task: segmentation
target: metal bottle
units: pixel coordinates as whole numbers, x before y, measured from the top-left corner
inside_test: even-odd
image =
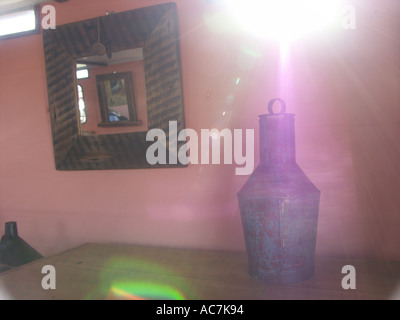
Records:
[[[246,245],[248,260],[249,274],[254,277],[270,283],[288,283],[306,280],[314,275],[314,265],[320,193],[316,187],[307,177],[296,162],[295,151],[295,143],[294,114],[285,113],[286,106],[282,99],[277,98],[270,101],[268,105],[269,114],[259,115],[260,137],[260,162],[258,166],[238,193],[238,199]],[[280,101],[281,109],[280,113],[274,113],[272,108],[275,101]]]
[[[0,241],[0,264],[5,265],[4,269],[7,269],[25,264],[32,261],[42,258],[42,255],[38,252],[25,241],[18,235],[17,223],[15,221],[5,222],[5,232]]]

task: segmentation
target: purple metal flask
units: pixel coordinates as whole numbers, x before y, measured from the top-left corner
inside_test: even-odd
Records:
[[[260,162],[245,184],[238,193],[238,198],[248,257],[249,274],[254,277],[270,283],[288,283],[306,280],[313,276],[316,242],[320,192],[296,163],[295,148],[294,114],[286,114],[284,101],[278,98],[270,101],[268,106],[269,114],[259,115],[260,137]],[[280,113],[274,113],[272,108],[275,101],[280,101],[281,109]]]

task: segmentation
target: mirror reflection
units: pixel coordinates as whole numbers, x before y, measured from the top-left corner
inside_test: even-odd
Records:
[[[102,126],[122,126],[120,125],[128,126],[140,124],[141,120],[137,120],[135,106],[134,95],[132,83],[132,72],[127,72],[119,73],[115,72],[108,74],[101,74],[96,76],[97,90],[99,98],[100,109],[102,117],[102,121],[97,125]]]
[[[143,49],[141,47],[132,49],[109,53],[98,56],[83,57],[76,60],[77,93],[80,118],[80,135],[108,134],[141,131],[148,131],[147,118],[146,92],[143,57]]]
[[[185,127],[179,43],[179,32],[176,2],[170,2],[126,11],[56,26],[56,29],[42,29],[49,104],[55,166],[56,170],[99,170],[186,167],[182,164],[149,164],[146,155],[150,142],[146,139],[147,131],[156,128],[168,133],[170,121],[176,121],[178,133]],[[110,119],[110,112],[107,107],[108,117],[102,118],[96,75],[131,72],[134,111],[140,124],[128,126],[98,126]],[[128,61],[122,60],[113,62],[128,49],[140,51],[140,59],[135,60],[131,51]],[[76,76],[77,72],[87,74],[78,80]],[[127,67],[127,63],[135,63],[136,67]],[[120,124],[130,119],[115,121]],[[186,143],[178,140],[178,145]],[[168,153],[169,144],[165,145]],[[122,115],[121,111],[114,110]]]

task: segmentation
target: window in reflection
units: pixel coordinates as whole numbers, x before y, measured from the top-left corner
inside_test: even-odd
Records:
[[[82,68],[84,69],[78,69],[76,75],[78,80],[83,79],[89,78],[89,72],[87,68]]]
[[[87,119],[86,112],[86,108],[82,86],[78,84],[77,87],[78,97],[78,101],[80,116],[80,123],[82,124],[86,123]]]

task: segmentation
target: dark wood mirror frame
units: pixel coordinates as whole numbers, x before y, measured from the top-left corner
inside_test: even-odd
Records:
[[[93,55],[93,48],[98,41],[98,17],[95,18],[59,26],[54,29],[43,30],[43,37],[48,94],[55,164],[57,170],[89,170],[176,167],[185,167],[180,164],[160,164],[150,165],[146,159],[146,150],[154,141],[146,141],[146,132],[93,135],[81,135],[78,104],[75,60],[87,56]],[[185,128],[181,76],[177,11],[175,2],[152,6],[108,15],[100,17],[101,43],[105,45],[109,53],[143,46],[146,89],[148,126],[149,130],[154,128],[163,130],[166,134],[168,147],[169,135],[169,121],[176,121],[178,133]],[[184,142],[177,142],[179,148]]]

